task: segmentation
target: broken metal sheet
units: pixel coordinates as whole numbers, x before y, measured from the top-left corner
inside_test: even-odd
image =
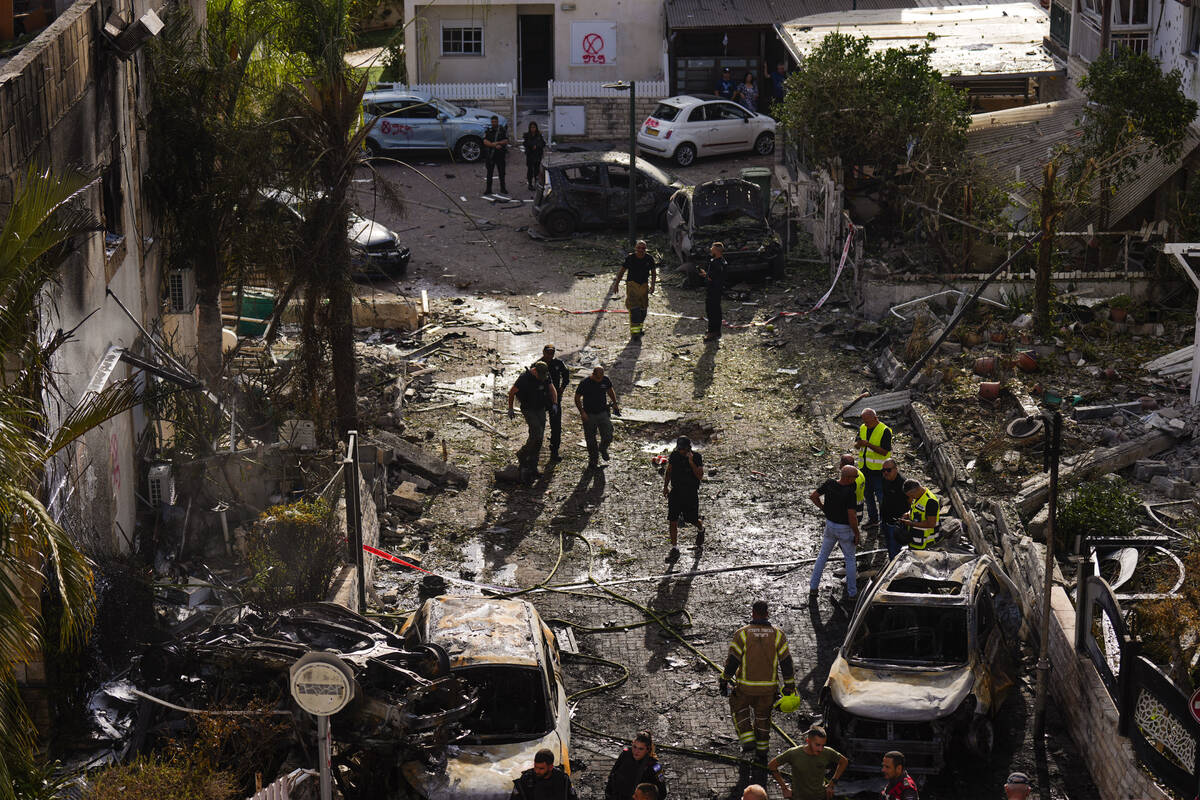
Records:
[[[614,416],[612,421],[616,422],[658,424],[665,424],[678,421],[684,417],[683,413],[667,411],[636,409],[623,409],[621,416]]]
[[[431,388],[437,392],[452,393],[456,402],[485,407],[491,407],[495,391],[495,375],[491,373],[481,375],[475,375],[457,379],[451,382],[435,383]]]
[[[880,692],[882,676],[877,670],[853,667],[840,657],[832,667],[827,684],[832,692],[834,700],[842,709],[853,715],[873,719],[885,719],[897,722],[916,722],[943,717],[955,711],[970,691],[974,683],[972,671],[968,667],[937,673],[922,672],[913,676],[897,670],[888,673],[885,692]]]
[[[540,663],[535,640],[532,606],[521,600],[483,599],[475,597],[442,596],[428,600],[424,622],[427,640],[436,641],[447,650],[452,668],[474,664],[489,663],[536,666]]]
[[[1115,592],[1121,586],[1128,582],[1134,575],[1138,562],[1138,549],[1129,547],[1110,552],[1104,557],[1103,562],[1113,561],[1117,563],[1119,571],[1117,576],[1112,580],[1108,582],[1111,590]],[[1096,574],[1100,574],[1099,569]]]

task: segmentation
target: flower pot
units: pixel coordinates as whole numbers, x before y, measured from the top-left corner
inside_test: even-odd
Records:
[[[974,363],[974,373],[980,376],[989,376],[994,374],[996,358],[989,356],[977,358]]]
[[[998,398],[1001,390],[1001,382],[984,381],[979,384],[978,396],[982,400],[994,400]]]
[[[1038,362],[1035,354],[1031,351],[1022,351],[1019,355],[1017,361],[1017,365],[1023,372],[1035,372],[1038,368]]]
[[[1002,343],[1006,341],[1006,334],[1002,331],[995,331],[990,334],[990,338],[992,342],[998,343]]]
[[[1111,321],[1118,322],[1124,322],[1128,314],[1128,309],[1124,308],[1109,308],[1109,317]]]

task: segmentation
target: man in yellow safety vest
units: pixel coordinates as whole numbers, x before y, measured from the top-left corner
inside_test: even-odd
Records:
[[[905,482],[903,488],[911,503],[910,512],[899,519],[900,523],[909,527],[911,535],[909,547],[915,550],[926,550],[936,541],[940,519],[940,508],[937,496],[917,481],[909,479]]]
[[[782,711],[794,711],[800,702],[795,689],[794,665],[785,634],[768,621],[768,604],[759,599],[752,605],[752,622],[738,630],[730,644],[724,670],[719,682],[721,693],[729,699],[734,725],[744,752],[756,752],[756,761],[765,765],[771,726],[771,715],[777,690],[776,672],[783,674],[784,694],[779,704]],[[734,689],[730,695],[730,683]]]
[[[858,467],[865,474],[867,519],[866,526],[871,527],[879,524],[883,493],[882,471],[884,462],[891,458],[892,432],[890,428],[879,420],[874,409],[867,408],[862,411],[861,417],[862,423],[859,428],[855,446],[859,451]]]

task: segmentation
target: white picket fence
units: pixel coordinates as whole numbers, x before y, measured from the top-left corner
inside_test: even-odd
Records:
[[[249,800],[289,800],[299,786],[311,778],[318,778],[318,772],[306,769],[296,769],[255,793]]]
[[[591,98],[628,96],[625,91],[604,88],[604,81],[558,81],[550,80],[548,84],[548,94],[552,106],[554,98]],[[666,80],[635,81],[635,90],[638,97],[659,99],[667,96],[669,90]]]
[[[434,97],[451,101],[462,101],[477,102],[507,100],[507,105],[511,107],[511,120],[515,120],[517,115],[517,94],[515,81],[502,82],[425,83],[408,86],[401,84],[375,84],[372,89],[390,89],[428,94]]]

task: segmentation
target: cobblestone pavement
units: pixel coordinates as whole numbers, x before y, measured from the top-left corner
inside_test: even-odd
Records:
[[[527,209],[500,210],[465,189],[481,178],[480,169],[440,162],[426,170],[465,206],[488,219],[486,232],[507,265],[460,216],[429,207],[446,205],[446,199],[393,166],[379,169],[412,200],[405,218],[377,214],[407,237],[414,250],[412,275],[398,290],[412,295],[425,288],[448,325],[483,314],[536,325],[543,333],[525,335],[464,325],[465,340],[437,363],[439,381],[493,374],[497,411],[512,380],[551,340],[572,369],[606,364],[624,409],[674,410],[686,415],[682,424],[657,426],[618,425],[610,465],[592,476],[582,476],[586,461],[577,414],[565,407],[563,460],[528,490],[495,483],[492,471],[511,462],[524,427],[486,409],[470,408],[510,437],[505,439],[471,424],[448,409],[408,413],[408,431],[445,441],[453,460],[472,471],[470,487],[438,496],[426,513],[437,529],[420,554],[425,567],[444,574],[513,587],[531,587],[544,581],[564,548],[553,583],[597,581],[637,579],[611,588],[669,618],[688,642],[714,661],[722,662],[730,634],[747,619],[750,601],[764,597],[792,643],[803,707],[779,720],[783,731],[794,739],[816,717],[819,690],[846,629],[847,613],[835,603],[842,584],[827,566],[818,602],[808,604],[809,564],[686,576],[688,572],[813,558],[819,542],[820,516],[807,497],[853,440],[853,431],[829,420],[833,411],[873,383],[861,352],[843,335],[852,325],[844,303],[813,315],[729,330],[719,343],[702,344],[704,304],[701,291],[683,288],[672,257],[651,302],[651,315],[643,341],[630,340],[624,314],[569,314],[548,309],[624,308],[606,294],[624,247],[623,236],[603,233],[581,235],[568,242],[534,242],[517,228],[533,223]],[[583,798],[602,798],[604,781],[621,743],[646,726],[662,744],[731,756],[738,754],[726,703],[718,694],[714,671],[656,625],[620,629],[646,620],[641,613],[591,589],[570,593],[538,592],[528,596],[545,616],[573,623],[581,651],[626,665],[631,676],[621,687],[582,698],[575,712],[571,763]],[[925,798],[997,797],[1009,768],[1036,772],[1026,719],[1032,704],[1032,669],[998,722],[996,756],[987,766],[953,759],[950,771],[925,786]],[[652,455],[684,432],[692,436],[710,471],[700,496],[710,533],[702,548],[692,548],[693,529],[681,530],[681,557],[667,562],[666,509]],[[777,310],[806,310],[827,286],[825,267],[794,259],[784,280],[735,286],[747,293],[726,301],[726,317],[735,324],[763,322]],[[737,766],[668,752],[661,755],[673,798],[727,797],[740,782]],[[1052,721],[1048,797],[1097,797],[1067,737]],[[884,416],[897,429],[895,449],[904,474],[922,476],[925,463],[906,424]],[[569,691],[616,679],[620,670],[578,660],[566,666]],[[683,176],[694,182],[764,160],[702,161]],[[400,609],[416,605],[413,576],[384,568],[379,586],[401,588]],[[652,250],[666,251],[664,234],[648,236]],[[879,565],[878,555],[864,555],[859,570]],[[882,546],[869,534],[859,553]],[[787,744],[775,733],[773,754]]]

